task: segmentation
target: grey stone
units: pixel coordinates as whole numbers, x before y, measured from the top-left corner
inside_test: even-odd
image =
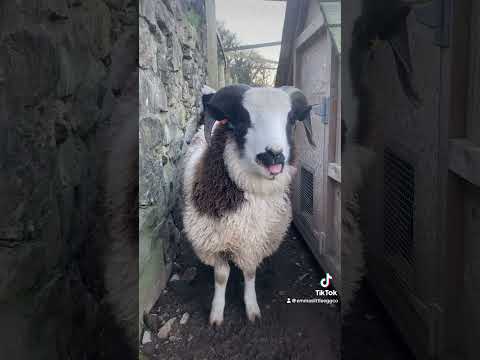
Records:
[[[163,2],[170,12],[174,13],[176,10],[176,6],[177,2],[174,0],[160,0],[163,1]]]
[[[160,327],[161,323],[161,321],[160,317],[156,314],[151,313],[145,315],[144,318],[145,327],[149,330],[153,332],[157,332]]]
[[[182,46],[177,36],[171,36],[168,40],[167,45],[169,48],[169,52],[167,58],[167,63],[170,71],[176,72],[182,69],[183,51]]]
[[[182,325],[186,325],[190,317],[189,313],[187,312],[183,314],[180,320],[180,324]]]
[[[195,134],[198,128],[199,124],[199,116],[191,116],[187,124],[185,134],[185,141],[188,145]]]
[[[139,77],[139,88],[140,110],[140,119],[151,114],[156,114],[167,111],[167,97],[165,87],[158,77],[152,73],[144,70],[140,70]]]
[[[144,345],[152,342],[152,338],[151,333],[149,330],[145,330],[142,339],[142,344]]]
[[[148,154],[140,158],[139,169],[139,201],[141,206],[148,206],[156,204],[166,204],[167,195],[165,191],[166,183],[163,173],[163,167],[161,159],[155,158],[152,154]],[[163,210],[158,213],[163,214]]]
[[[96,79],[104,73],[104,69],[102,69],[89,52],[82,48],[74,46],[73,44],[67,43],[58,47],[59,77],[56,87],[56,95],[61,98],[71,96],[75,93],[76,90],[79,86],[88,87],[96,86]],[[83,71],[76,71],[80,68]],[[86,83],[88,78],[90,83]]]
[[[141,18],[143,18],[149,22],[153,27],[156,22],[155,13],[155,5],[157,1],[155,0],[139,0],[139,14]]]
[[[148,356],[153,356],[155,352],[155,346],[152,341],[147,343],[140,346],[142,347],[140,349],[142,353]]]
[[[141,205],[161,204],[166,202],[167,195],[163,167],[162,158],[163,150],[162,141],[165,137],[163,124],[160,118],[152,116],[141,119],[139,126],[139,152],[140,156],[139,173],[139,200]]]
[[[124,18],[128,16],[131,23],[132,6],[127,10],[111,11],[110,6],[119,8],[127,3],[122,0],[108,0],[108,7],[104,1],[90,0],[1,1],[0,9],[0,115],[0,161],[2,168],[0,175],[0,235],[2,246],[0,253],[0,316],[2,323],[0,330],[0,353],[10,359],[43,359],[58,360],[66,358],[77,360],[93,357],[94,346],[99,345],[99,330],[105,326],[98,294],[93,294],[90,285],[101,276],[92,265],[96,255],[89,252],[96,239],[92,239],[93,221],[97,188],[96,155],[100,154],[104,144],[97,141],[96,134],[100,122],[110,117],[115,101],[111,86],[122,92],[126,84],[124,77],[135,65],[136,51],[121,52],[122,48],[134,43],[132,34],[128,39]]]
[[[196,49],[197,41],[198,41],[197,30],[193,28],[193,26],[187,21],[184,26],[184,31],[182,39],[182,43],[184,46],[184,48],[187,48],[193,51]]]
[[[171,278],[170,277],[170,281],[176,281],[180,280],[180,278],[178,274],[173,274]]]
[[[34,26],[28,29],[21,30],[6,37],[1,45],[0,50],[2,54],[2,66],[5,70],[6,78],[6,88],[10,90],[7,94],[9,102],[19,103],[22,105],[35,105],[55,88],[60,76],[60,68],[58,47],[52,40],[46,31],[39,26]]]
[[[159,28],[163,33],[168,34],[172,34],[176,31],[176,26],[175,19],[172,12],[169,10],[163,1],[155,1],[155,19]]]
[[[176,320],[176,317],[174,317],[169,320],[162,326],[158,332],[157,336],[161,339],[165,339],[168,338],[171,331],[173,325]]]
[[[83,137],[88,134],[99,120],[101,115],[100,109],[98,106],[97,101],[99,94],[100,87],[91,83],[88,83],[78,86],[76,94],[72,100],[72,106],[70,116],[72,131]]]
[[[140,234],[148,234],[140,238],[140,259],[146,258],[152,245],[148,238],[154,236],[162,250],[164,265],[158,278],[168,279],[182,238],[181,209],[180,201],[182,194],[181,188],[183,167],[183,158],[187,142],[197,130],[201,87],[206,82],[205,32],[201,29],[195,29],[189,21],[192,14],[185,14],[193,8],[199,10],[200,24],[205,24],[202,1],[191,0],[179,2],[172,0],[140,0],[139,8],[140,16],[139,71],[140,92],[139,149],[140,162],[139,166]],[[170,284],[184,283],[188,286],[187,281],[179,280]]]
[[[166,135],[164,126],[166,121],[166,117],[161,114],[154,116],[154,115],[142,118],[139,124],[139,141],[140,151],[142,154],[146,154],[149,152],[154,152],[156,147],[160,145],[166,145],[165,139]]]
[[[111,51],[111,32],[112,24],[110,12],[104,2],[93,0],[82,0],[82,6],[76,7],[74,8],[75,10],[71,12],[73,23],[77,30],[78,35],[77,38],[80,43],[91,51],[96,58],[102,59]]]
[[[140,33],[140,39],[137,38],[137,30],[133,31],[129,31],[123,34],[115,43],[111,52],[111,58],[112,60],[109,77],[107,83],[110,88],[117,90],[122,89],[129,75],[136,69],[137,63],[137,55],[139,52],[139,47],[142,43],[144,36]],[[156,68],[152,68],[153,71],[156,71]],[[139,58],[143,58],[141,54]],[[142,22],[144,21],[138,20]]]
[[[155,74],[157,71],[157,52],[158,44],[155,38],[151,32],[148,24],[145,19],[141,18],[139,20],[139,67],[144,70],[152,70]]]
[[[158,33],[156,37],[156,49],[157,71],[161,72],[165,72],[168,71],[167,55],[168,53],[167,39],[162,33]],[[165,74],[161,76],[165,77]]]

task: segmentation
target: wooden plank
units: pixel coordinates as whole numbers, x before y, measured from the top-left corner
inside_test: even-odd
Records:
[[[463,333],[466,338],[466,353],[468,354],[464,359],[471,360],[477,360],[479,351],[480,327],[480,309],[478,305],[480,298],[480,220],[479,214],[480,212],[480,187],[468,184],[464,186],[465,192],[465,205],[464,209],[465,221],[465,226],[464,235],[466,240],[464,249],[465,253],[464,264],[465,269],[463,281],[464,292],[461,294],[464,298],[465,312],[465,321],[466,327]]]
[[[294,53],[293,49],[299,17],[298,15],[300,11],[302,1],[288,1],[286,7],[285,17],[282,35],[282,43],[280,52],[279,61],[275,82],[275,86],[278,87],[284,85],[293,85],[294,78],[293,77],[293,65]]]
[[[459,359],[466,346],[466,339],[465,332],[457,329],[467,329],[466,304],[463,294],[465,269],[464,252],[464,180],[449,169],[449,144],[448,139],[465,137],[468,91],[469,75],[469,42],[464,40],[469,38],[470,30],[470,22],[465,20],[469,18],[471,11],[470,0],[457,0],[452,3],[451,40],[451,46],[442,53],[442,87],[440,105],[439,138],[439,166],[438,177],[440,192],[438,206],[440,223],[438,232],[439,264],[438,275],[441,279],[441,286],[437,303],[443,308],[444,314],[443,318],[438,324],[438,351],[441,360],[452,359]]]
[[[475,185],[480,186],[480,146],[477,146],[467,139],[451,139],[449,142],[449,169],[466,180]]]
[[[468,110],[467,109],[466,137],[474,147],[470,146],[467,153],[472,166],[466,169],[470,175],[468,181],[476,186],[465,184],[464,189],[464,215],[465,221],[464,226],[465,252],[463,285],[464,292],[462,297],[465,310],[464,317],[464,322],[467,328],[463,334],[465,338],[465,358],[469,360],[478,359],[478,353],[480,333],[480,312],[478,308],[480,297],[479,277],[480,271],[480,248],[479,244],[480,228],[480,188],[479,153],[480,145],[480,125],[479,121],[480,111],[480,33],[480,2],[476,0],[471,0],[469,50],[470,54]]]
[[[306,27],[302,32],[297,38],[295,42],[295,47],[297,50],[304,46],[307,43],[324,28],[325,22],[322,20],[316,20]]]
[[[276,42],[272,42],[253,44],[243,45],[231,48],[227,48],[223,51],[228,52],[236,51],[253,49],[258,48],[270,47],[274,46],[278,46],[282,44],[281,41],[274,41]]]
[[[480,145],[480,126],[478,126],[478,122],[480,115],[480,101],[477,100],[480,98],[480,46],[479,47],[480,39],[480,1],[472,1],[471,29],[470,38],[470,76],[469,97],[467,119],[467,136],[471,141],[477,145]]]
[[[205,0],[207,33],[207,85],[215,89],[218,89],[218,53],[217,42],[216,19],[215,4],[215,0]]]
[[[338,183],[341,183],[341,165],[340,165],[336,163],[329,163],[328,166],[328,177],[332,179]]]

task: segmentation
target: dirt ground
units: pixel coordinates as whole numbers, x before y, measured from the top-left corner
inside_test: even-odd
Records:
[[[361,288],[357,294],[352,308],[352,312],[346,317],[342,329],[342,360],[411,360],[415,359],[402,339],[400,334],[387,314],[383,306],[372,290],[367,284],[367,281],[364,281]]]
[[[393,331],[387,317],[379,308],[379,304],[368,289],[363,288],[358,296],[355,308],[345,327],[341,328],[339,309],[337,305],[317,304],[287,304],[287,298],[316,298],[314,290],[320,288],[319,282],[325,275],[311,254],[297,230],[292,227],[280,249],[258,269],[256,286],[259,305],[262,312],[262,321],[252,324],[247,320],[243,302],[243,281],[241,271],[233,266],[227,288],[224,322],[221,328],[212,328],[208,323],[210,304],[214,292],[213,270],[198,261],[187,242],[182,243],[170,283],[146,319],[147,328],[142,336],[141,351],[146,359],[177,360],[337,360],[341,357],[347,360],[374,359],[409,360],[405,347],[398,339],[398,335]]]

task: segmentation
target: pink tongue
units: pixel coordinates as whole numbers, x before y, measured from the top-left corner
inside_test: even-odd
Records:
[[[282,165],[280,164],[276,164],[274,165],[268,166],[268,169],[271,174],[278,174],[282,172]]]

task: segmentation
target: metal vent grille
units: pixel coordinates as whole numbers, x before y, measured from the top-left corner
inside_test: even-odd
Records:
[[[309,171],[302,167],[301,170],[301,207],[302,211],[310,215],[313,215],[313,188],[314,178],[313,173]]]
[[[384,153],[384,241],[385,257],[390,266],[393,268],[395,274],[403,284],[412,290],[413,288],[414,264],[414,228],[415,206],[415,171],[412,165],[402,159],[389,149],[387,148]]]

